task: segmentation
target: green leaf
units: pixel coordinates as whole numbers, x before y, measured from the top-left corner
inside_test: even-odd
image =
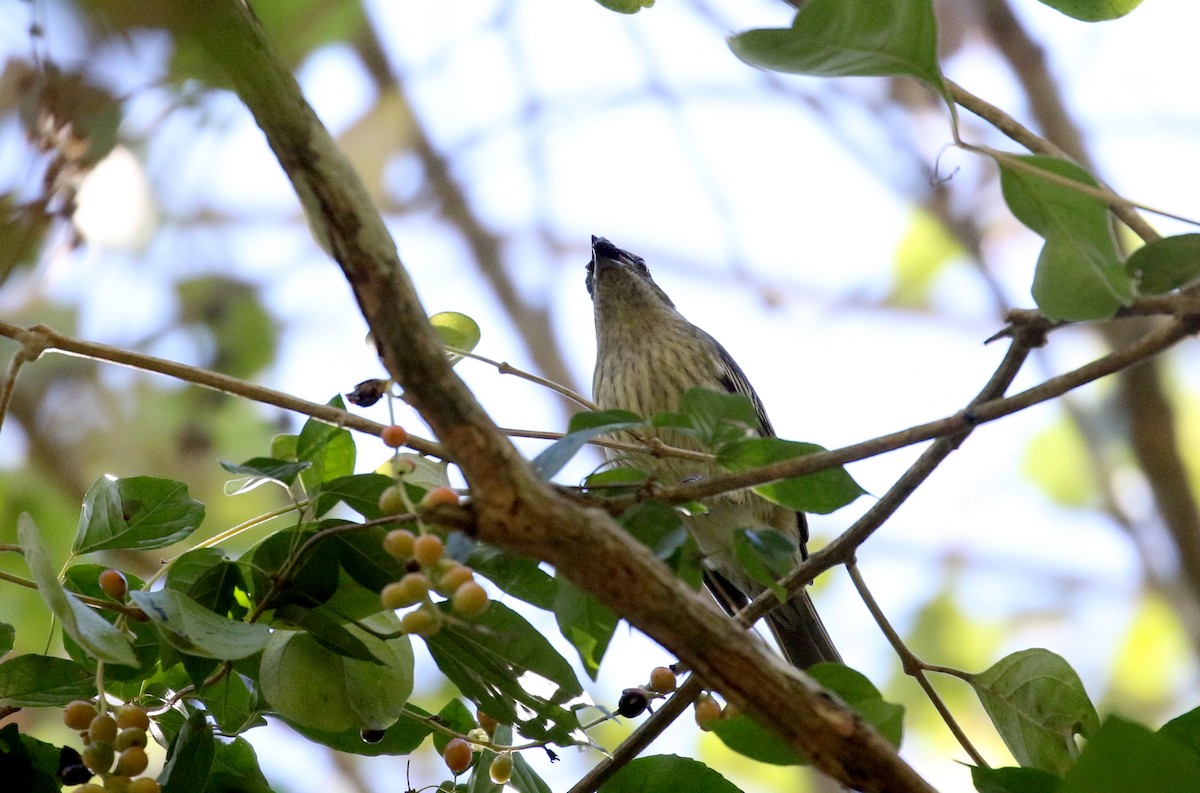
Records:
[[[575,714],[563,708],[562,704],[580,696],[583,691],[570,665],[537,630],[522,617],[498,602],[493,602],[483,616],[469,623],[448,622],[440,632],[426,640],[429,651],[439,668],[460,691],[500,722],[516,725],[521,734],[533,739],[549,739],[561,746],[577,743],[570,733],[579,727]],[[516,705],[523,705],[533,713],[517,710]],[[443,610],[449,611],[448,604],[442,604]]]
[[[610,10],[626,14],[632,14],[636,13],[643,8],[651,8],[654,4],[655,0],[596,0],[603,7]]]
[[[293,461],[267,457],[257,457],[240,464],[220,460],[220,465],[227,471],[242,477],[230,481],[225,488],[225,495],[235,495],[248,492],[267,482],[273,482],[287,488],[292,485],[299,474],[312,464],[307,461]]]
[[[464,734],[478,726],[476,719],[461,699],[451,698],[437,714],[436,719],[452,731]],[[433,734],[433,744],[438,754],[442,754],[453,736],[438,731]]]
[[[1048,772],[1035,769],[1008,767],[996,768],[987,768],[971,766],[972,781],[978,793],[1058,793],[1063,783],[1063,779]]]
[[[1037,155],[1014,158],[1026,167],[1000,161],[1001,187],[1006,202],[1017,219],[1047,240],[1035,271],[1032,293],[1040,308],[1052,319],[1083,320],[1108,318],[1133,298],[1133,284],[1118,256],[1105,202],[1042,176],[1043,172],[1092,187],[1098,186],[1096,180],[1078,165],[1047,156]]]
[[[18,539],[31,574],[38,587],[39,594],[61,623],[63,631],[94,657],[110,663],[135,666],[138,662],[127,637],[106,620],[65,589],[59,581],[53,565],[44,548],[40,533],[29,514],[21,513],[18,522]]]
[[[409,637],[402,635],[384,641],[352,624],[344,626],[375,655],[375,663],[346,657],[327,649],[308,633],[283,630],[274,631],[263,655],[260,668],[262,693],[274,710],[290,721],[320,731],[335,733],[351,729],[383,729],[394,723],[412,692],[414,661]],[[364,621],[371,629],[386,633],[397,632],[400,624],[393,613],[378,613]]]
[[[552,793],[551,788],[541,778],[524,757],[524,753],[517,752],[513,754],[514,765],[513,774],[509,784],[520,793]]]
[[[472,352],[481,339],[481,331],[477,323],[469,316],[456,312],[441,312],[430,317],[430,322],[441,339],[444,345],[459,351]],[[463,357],[448,351],[446,352],[452,366]]]
[[[288,623],[304,630],[324,648],[340,656],[376,664],[382,664],[362,640],[347,628],[348,623],[333,612],[323,607],[308,609],[295,605],[289,605],[276,610],[276,621]]]
[[[1142,294],[1153,295],[1162,294],[1181,287],[1200,277],[1200,234],[1193,233],[1168,237],[1154,241],[1133,252],[1125,264],[1127,274],[1137,281],[1139,290]]]
[[[1022,767],[1035,768],[1062,776],[1073,765],[1078,751],[1075,736],[1079,734],[1089,737],[1099,724],[1098,716],[1077,674],[1063,658],[1045,649],[1030,649],[1006,656],[983,673],[967,676],[967,681],[974,689],[990,719],[1013,756]]]
[[[205,510],[203,504],[191,498],[185,484],[171,480],[146,477],[115,479],[106,476],[100,478],[86,493],[73,550],[78,554],[101,550],[146,550],[165,547],[187,537],[201,525]]]
[[[809,668],[806,672],[822,685],[834,692],[866,719],[892,746],[899,748],[903,735],[903,716],[906,709],[901,705],[888,702],[866,676],[849,667],[834,663],[820,663]]]
[[[619,771],[603,786],[604,793],[680,793],[684,791],[703,791],[707,793],[740,793],[739,789],[715,771],[699,761],[673,755],[656,755],[636,758]]]
[[[930,0],[811,0],[796,16],[791,28],[751,30],[730,38],[730,46],[736,56],[748,64],[773,71],[826,77],[910,75],[924,82],[941,95],[946,95],[937,60],[937,24]]]
[[[10,723],[0,729],[0,779],[4,780],[5,789],[25,793],[58,793],[61,785],[59,774],[61,748],[20,733],[17,725]]]
[[[238,600],[238,592],[246,593],[247,584],[240,568],[236,563],[226,558],[223,551],[218,548],[198,548],[187,552],[177,558],[171,566],[166,579],[166,588],[179,592],[215,614],[239,620],[246,616],[247,610]]]
[[[340,533],[330,536],[322,545],[322,550],[328,548],[330,553],[336,555],[343,569],[356,583],[376,593],[389,583],[400,579],[407,571],[404,564],[382,551],[382,544],[387,531],[381,527],[373,526],[357,530]]]
[[[542,478],[548,480],[560,471],[580,449],[595,437],[644,426],[645,422],[631,412],[619,410],[582,412],[572,417],[568,433],[542,451],[533,461],[534,468]]]
[[[0,663],[0,707],[43,707],[64,705],[75,699],[88,698],[95,695],[95,672],[67,659],[25,653]]]
[[[1123,16],[1129,13],[1141,4],[1142,0],[1038,0],[1044,4],[1066,15],[1082,21],[1092,22],[1112,20]]]
[[[747,529],[738,529],[735,533],[732,549],[734,558],[741,567],[755,581],[770,589],[774,595],[782,601],[787,597],[786,589],[779,585],[778,580],[795,566],[797,557],[797,547],[792,540],[779,532],[770,530],[758,531]]]
[[[554,603],[554,613],[561,633],[575,648],[588,674],[595,681],[599,666],[619,622],[619,617],[590,594],[580,589],[560,574],[555,576],[557,592]]]
[[[15,626],[5,622],[0,622],[0,656],[4,655],[12,650],[15,640]]]
[[[689,535],[678,511],[669,505],[659,501],[647,501],[633,505],[620,517],[619,522],[633,537],[651,549],[658,558],[665,560],[673,556],[686,541]]]
[[[252,691],[241,674],[227,674],[215,683],[198,688],[195,694],[204,704],[206,710],[212,716],[220,730],[227,734],[235,734],[255,726],[260,726],[266,723],[255,707],[259,705],[256,691]]]
[[[1173,719],[1165,724],[1159,729],[1158,734],[1190,749],[1195,756],[1200,760],[1200,708],[1196,708]]]
[[[163,793],[204,793],[213,763],[215,752],[215,739],[202,711],[192,711],[169,747],[167,761],[159,778]]]
[[[313,513],[318,516],[325,514],[339,502],[344,503],[368,521],[384,517],[378,506],[380,496],[385,489],[396,482],[391,478],[377,473],[370,473],[337,478],[323,484]]]
[[[105,669],[105,682],[142,680],[151,673],[161,654],[162,642],[156,631],[148,624],[130,620],[125,622],[123,629],[126,635],[132,634],[131,646],[137,661],[137,666],[114,665]],[[64,575],[64,588],[73,595],[84,596],[106,601],[112,600],[100,587],[98,577],[107,567],[95,564],[80,564],[71,566]],[[62,639],[64,647],[70,658],[82,666],[95,672],[97,660],[67,634]],[[144,588],[144,582],[132,573],[125,573],[129,590]],[[115,624],[118,614],[113,611],[95,611],[110,624]]]
[[[699,387],[688,389],[682,397],[681,412],[688,418],[698,437],[707,446],[718,448],[746,437],[757,429],[759,422],[758,415],[751,400],[745,394],[713,391]],[[656,417],[655,426],[659,425]]]
[[[152,592],[130,591],[130,599],[145,612],[160,630],[166,641],[183,653],[219,660],[237,660],[257,653],[265,647],[269,636],[267,625],[234,621],[215,614],[179,592],[168,589]]]
[[[302,545],[316,533],[317,529],[349,524],[344,521],[322,521],[317,527],[303,525],[293,529],[277,531],[267,537],[239,561],[239,567],[249,574],[255,598],[264,598],[271,590],[272,579],[288,565],[289,561]],[[339,565],[337,555],[327,552],[329,537],[314,544],[291,573],[289,585],[272,595],[271,608],[293,602],[310,607],[329,599],[338,588]]]
[[[393,755],[408,755],[415,751],[434,730],[413,719],[402,716],[397,722],[384,730],[381,740],[373,743],[366,743],[361,736],[361,728],[354,727],[338,732],[321,731],[290,722],[290,726],[302,735],[315,742],[339,751],[368,756]],[[432,715],[410,703],[404,706],[404,711],[427,716]]]
[[[1115,791],[1200,791],[1200,763],[1189,750],[1166,738],[1155,734],[1142,725],[1110,715],[1101,726],[1088,736],[1088,741],[1075,766],[1067,775],[1060,793],[1111,793]]]
[[[231,741],[216,742],[212,767],[205,793],[273,793],[259,766],[256,754],[251,744],[243,738],[237,736]]]
[[[476,572],[489,580],[506,593],[545,611],[552,611],[556,590],[553,578],[542,569],[536,561],[512,554],[485,543],[472,541],[459,531],[451,534],[447,544],[447,552],[454,558],[472,567]]]
[[[324,423],[312,417],[305,424],[297,440],[295,454],[297,461],[309,461],[312,465],[300,473],[300,478],[306,492],[311,495],[316,493],[324,483],[354,474],[356,450],[351,433],[347,430]],[[328,404],[339,409],[344,409],[344,403],[339,395],[334,397]]]
[[[809,761],[773,732],[761,726],[746,714],[740,714],[735,716],[722,718],[711,724],[711,730],[729,748],[756,761],[774,765],[808,765]]]
[[[801,512],[828,514],[852,502],[865,492],[842,467],[835,467],[809,474],[755,487],[753,491],[771,501]],[[822,446],[774,438],[748,438],[725,447],[718,453],[718,463],[732,471],[743,471],[776,462],[825,451]]]

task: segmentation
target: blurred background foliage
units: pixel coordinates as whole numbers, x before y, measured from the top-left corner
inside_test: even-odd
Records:
[[[783,435],[836,446],[957,411],[981,385],[1000,352],[981,346],[1009,307],[1025,306],[1038,242],[1006,213],[991,165],[952,148],[944,112],[930,92],[908,80],[815,80],[755,72],[733,59],[723,37],[746,27],[786,24],[791,11],[784,3],[681,0],[624,18],[586,0],[497,0],[468,4],[266,0],[253,8],[383,210],[428,309],[465,311],[485,328],[482,352],[587,392],[593,351],[582,267],[592,232],[644,255],[661,283],[692,319],[718,336],[747,367]],[[47,323],[59,331],[260,382],[320,402],[379,372],[348,290],[309,235],[295,199],[249,117],[189,42],[171,36],[178,4],[0,0],[6,25],[0,36],[0,320],[19,325]],[[1072,661],[1097,702],[1154,724],[1194,706],[1200,627],[1200,523],[1197,514],[1197,351],[1187,344],[1157,362],[979,432],[862,552],[863,571],[917,653],[930,662],[979,671],[1008,650],[1045,645]],[[1200,110],[1179,83],[1200,66],[1186,35],[1200,20],[1195,9],[1154,1],[1123,20],[1093,27],[1060,17],[1032,0],[937,2],[943,65],[950,76],[1071,152],[1127,196],[1195,217]],[[104,473],[178,478],[207,506],[209,535],[272,506],[268,489],[229,499],[218,462],[266,454],[273,434],[299,426],[297,416],[115,366],[50,354],[23,369],[0,441],[0,542],[15,542],[16,515],[28,510],[65,555],[86,487]],[[951,737],[897,665],[843,578],[818,582],[817,598],[848,661],[910,707],[906,753],[935,784],[964,784]],[[469,362],[458,367],[503,426],[562,429],[568,406],[553,396]],[[1057,332],[1019,384],[1023,387],[1098,355],[1131,331],[1126,322]],[[18,650],[42,650],[48,628],[34,594],[6,586],[0,616],[18,627]],[[988,756],[1003,762],[1003,750],[965,686],[951,680],[940,687]],[[384,762],[329,756],[320,768],[343,790],[367,789]],[[637,684],[650,664],[621,650],[610,655],[596,692]],[[730,777],[755,789],[794,785],[796,775],[729,756]],[[905,451],[851,468],[869,490],[880,494],[913,456]],[[996,130],[964,116],[969,139],[1004,147]],[[814,522],[819,541],[851,521],[840,513]],[[358,457],[368,471],[387,455],[367,438]],[[160,556],[121,561],[123,567],[148,575]],[[698,740],[684,725],[671,741]],[[568,757],[564,779],[586,761]],[[705,737],[702,752],[724,751]]]

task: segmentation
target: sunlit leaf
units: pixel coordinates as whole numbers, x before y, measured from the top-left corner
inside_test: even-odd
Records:
[[[1090,22],[1112,20],[1123,16],[1129,13],[1141,4],[1142,0],[1038,0],[1044,4],[1078,20]]]
[[[481,331],[477,323],[469,316],[456,312],[441,312],[430,317],[429,321],[437,332],[442,342],[446,347],[463,352],[472,352],[481,339]],[[448,357],[452,365],[458,362],[462,356],[447,351]]]

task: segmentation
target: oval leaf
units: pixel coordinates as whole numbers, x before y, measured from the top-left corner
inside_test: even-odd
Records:
[[[1090,735],[1099,724],[1098,716],[1077,674],[1063,658],[1045,649],[1030,649],[1007,656],[982,673],[968,676],[967,681],[974,689],[990,719],[1013,756],[1022,767],[1039,769],[1061,775],[1073,766],[1078,752],[1075,735]]]
[[[1082,21],[1092,22],[1112,20],[1123,16],[1129,13],[1141,4],[1142,0],[1039,0],[1044,4],[1066,15]]]
[[[1162,294],[1183,286],[1200,277],[1200,234],[1186,234],[1159,239],[1144,246],[1130,255],[1126,263],[1126,272],[1136,280],[1141,293],[1151,295]]]
[[[445,346],[457,351],[472,352],[481,339],[481,331],[477,323],[469,316],[456,312],[441,312],[430,317],[430,322],[438,334]],[[452,365],[461,360],[462,356],[447,350],[447,355]]]
[[[636,758],[615,774],[604,786],[605,793],[679,793],[683,791],[704,791],[708,793],[740,793],[739,789],[714,770],[699,761],[673,755],[659,755]]]
[[[170,589],[151,592],[132,591],[129,598],[146,613],[171,645],[185,654],[221,660],[236,660],[250,656],[264,648],[269,637],[267,625],[241,622],[224,618],[201,606],[181,593]]]
[[[205,511],[204,505],[189,496],[187,485],[177,481],[147,477],[115,479],[106,476],[99,479],[87,492],[81,512],[74,549],[77,554],[100,550],[145,550],[165,547],[187,537],[201,525]]]
[[[88,698],[95,695],[95,671],[86,669],[73,661],[55,657],[27,654],[11,658],[0,664],[0,707],[35,707],[62,706],[75,699]]]
[[[865,492],[841,466],[756,487],[755,492],[772,501],[797,511],[828,514],[852,502]],[[724,447],[718,455],[718,463],[733,471],[741,471],[784,460],[824,451],[820,445],[770,438],[749,438]]]

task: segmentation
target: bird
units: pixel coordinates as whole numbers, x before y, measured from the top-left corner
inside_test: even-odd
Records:
[[[740,366],[717,340],[685,318],[665,292],[654,281],[644,260],[601,237],[593,236],[585,283],[593,303],[597,351],[593,380],[593,400],[601,410],[626,409],[644,417],[679,410],[684,392],[695,387],[743,395],[751,401],[757,417],[756,435],[766,438],[776,435],[762,403]],[[706,587],[729,614],[765,590],[733,559],[732,544],[738,528],[778,532],[795,543],[797,562],[807,558],[808,529],[805,515],[774,503],[747,489],[705,500],[706,511],[683,518],[703,557]],[[767,615],[768,624],[784,656],[796,667],[804,670],[818,663],[842,661],[806,590],[801,589]],[[608,459],[626,461],[653,476],[657,482],[673,484],[710,477],[722,472],[717,463],[605,449]],[[706,452],[697,439],[666,427],[637,430],[642,439],[655,438],[670,446]]]

